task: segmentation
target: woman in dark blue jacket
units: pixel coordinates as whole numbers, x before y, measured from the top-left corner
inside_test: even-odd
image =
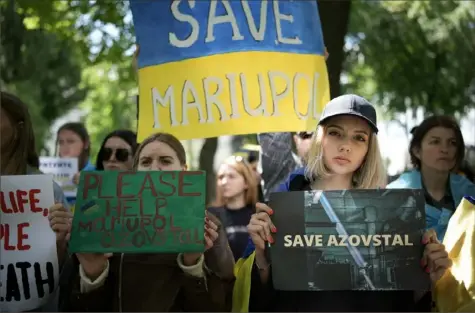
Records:
[[[334,99],[326,106],[313,139],[309,153],[307,167],[294,172],[287,181],[277,191],[371,189],[384,187],[386,175],[379,150],[377,139],[376,112],[370,103],[361,97],[353,95],[345,95]],[[265,247],[273,242],[272,234],[278,231],[273,224],[269,216],[274,213],[266,204],[257,204],[257,213],[253,215],[248,226],[251,242],[244,258],[238,261],[235,271],[237,277],[233,301],[233,311],[244,312],[248,311],[335,312],[356,312],[381,311],[392,312],[431,311],[431,292],[423,293],[408,291],[291,291],[274,290],[272,281],[271,266],[265,252]],[[424,236],[423,243],[427,243],[421,265],[421,271],[426,267],[434,284],[451,264],[443,245],[437,241],[435,233],[432,229]]]

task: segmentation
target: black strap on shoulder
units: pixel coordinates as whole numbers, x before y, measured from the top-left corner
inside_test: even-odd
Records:
[[[307,178],[303,175],[296,175],[290,182],[289,187],[289,191],[298,191],[311,190],[310,185],[310,183]]]

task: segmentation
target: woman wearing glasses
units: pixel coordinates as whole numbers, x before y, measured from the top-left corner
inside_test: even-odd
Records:
[[[137,148],[136,135],[135,133],[129,130],[116,130],[106,136],[97,155],[96,168],[98,170],[112,171],[117,170],[131,170],[133,166],[133,158]]]

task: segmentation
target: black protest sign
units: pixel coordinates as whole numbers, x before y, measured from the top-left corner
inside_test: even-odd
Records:
[[[271,247],[273,281],[276,289],[287,290],[427,290],[429,286],[429,276],[423,270],[420,265],[424,247],[421,241],[425,226],[424,198],[420,190],[381,190],[315,191],[308,191],[277,193],[271,195],[270,207],[275,211],[272,219],[278,231],[274,236],[275,243]]]

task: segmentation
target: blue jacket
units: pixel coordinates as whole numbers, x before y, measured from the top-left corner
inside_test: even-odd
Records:
[[[437,233],[439,241],[442,241],[445,235],[450,217],[452,216],[453,212],[447,209],[440,210],[426,203],[425,207],[426,215],[426,228],[429,229],[433,228]],[[451,192],[455,206],[456,208],[462,200],[464,196],[475,196],[475,185],[463,176],[455,174],[450,174],[450,184]],[[386,188],[389,189],[422,189],[422,179],[419,171],[414,170],[409,172],[404,173],[396,180],[389,184]]]
[[[291,190],[290,186],[291,182],[294,182],[296,178],[297,179],[300,179],[305,180],[305,167],[300,167],[291,173],[285,182],[279,185],[275,192],[287,192]]]

